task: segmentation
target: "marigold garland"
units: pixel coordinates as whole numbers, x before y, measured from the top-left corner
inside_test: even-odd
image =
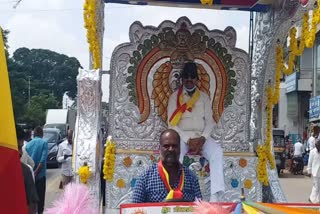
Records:
[[[89,45],[89,49],[93,59],[93,69],[97,69],[101,67],[101,50],[100,45],[98,28],[97,17],[96,13],[98,9],[98,1],[96,0],[85,0],[84,7],[84,21],[85,25],[84,25],[87,30],[87,41]]]
[[[86,184],[87,184],[88,179],[90,178],[91,174],[89,167],[85,162],[83,166],[82,166],[78,169],[78,173],[80,180],[81,183]]]
[[[297,29],[294,27],[291,28],[289,32],[290,44],[289,43],[290,50],[287,65],[285,65],[284,60],[283,53],[283,49],[280,44],[277,45],[276,50],[276,57],[275,80],[274,86],[273,88],[269,85],[266,90],[267,96],[267,107],[266,105],[267,121],[265,133],[266,135],[265,143],[262,145],[258,145],[257,149],[258,159],[257,172],[258,180],[265,185],[268,185],[268,180],[267,167],[268,161],[271,168],[275,168],[275,161],[271,151],[272,127],[272,114],[273,106],[278,103],[280,91],[280,86],[281,72],[287,75],[293,74],[294,68],[294,63],[297,56],[301,56],[305,48],[305,47],[309,48],[313,47],[315,39],[316,34],[317,26],[320,22],[320,7],[316,7],[312,12],[312,16],[310,24],[309,21],[309,10],[303,16],[301,34],[299,43],[296,37]],[[320,5],[320,0],[318,0],[318,5]]]
[[[105,145],[106,146],[104,158],[104,163],[103,167],[104,179],[110,181],[108,182],[112,182],[115,168],[115,161],[116,157],[115,156],[115,152],[116,148],[115,147],[115,143],[113,142],[111,137],[108,137],[107,141]]]
[[[201,4],[204,5],[213,5],[214,4],[214,0],[200,0]]]

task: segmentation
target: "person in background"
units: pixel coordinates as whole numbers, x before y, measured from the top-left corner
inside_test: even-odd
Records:
[[[307,152],[309,152],[313,149],[315,148],[315,139],[316,141],[314,132],[311,132],[311,134],[307,142],[307,150],[308,148]]]
[[[71,182],[72,182],[74,174],[72,168],[72,157],[73,137],[73,130],[69,128],[67,136],[67,140],[63,141],[59,146],[57,156],[57,161],[61,163],[62,163],[61,169],[62,179],[62,185],[64,186]]]
[[[197,199],[201,199],[202,197],[197,177],[195,175],[191,170],[184,166],[179,162],[180,150],[180,136],[175,130],[169,129],[162,132],[160,136],[160,161],[157,163],[149,167],[137,180],[133,191],[132,202],[135,203],[154,202],[173,201],[189,201],[193,202]]]
[[[21,152],[22,150],[20,157],[20,161],[28,165],[33,168],[34,166],[35,165],[33,160],[29,155],[25,149],[24,139],[26,134],[23,129],[18,126],[17,125],[16,129],[18,141],[19,145],[22,145]]]
[[[26,130],[28,131],[25,131],[24,145],[25,145],[32,140],[32,131],[30,130]]]
[[[29,213],[30,214],[35,214],[37,209],[38,197],[36,188],[34,180],[33,171],[32,167],[26,164],[21,161],[22,175],[23,173],[24,183],[25,189],[27,202]],[[23,128],[16,127],[16,131],[18,147],[20,158],[23,156],[23,152],[25,152],[22,150],[24,138],[25,132],[21,129]]]
[[[310,151],[307,170],[308,171],[308,175],[313,177],[313,185],[312,190],[310,195],[309,200],[311,203],[320,203],[320,141],[318,138],[317,140],[314,149]]]
[[[300,139],[298,139],[298,140],[294,145],[294,150],[293,159],[297,161],[298,163],[296,171],[295,169],[295,174],[303,174],[303,170],[304,166],[303,161],[303,152],[304,154],[303,144],[302,144]]]
[[[39,199],[38,206],[38,214],[42,214],[44,210],[45,197],[46,189],[46,162],[48,154],[48,143],[44,140],[42,139],[43,135],[43,129],[40,127],[36,127],[34,131],[34,137],[26,146],[26,150],[33,160],[35,164],[34,168],[35,182],[38,195]]]
[[[308,139],[307,135],[308,131],[308,127],[305,127],[305,130],[303,132],[303,136],[302,143],[305,144],[306,144]]]

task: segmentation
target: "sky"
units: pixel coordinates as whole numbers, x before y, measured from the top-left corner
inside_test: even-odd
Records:
[[[86,33],[83,20],[83,4],[84,0],[22,0],[15,10],[13,7],[19,0],[0,0],[0,26],[10,31],[9,38],[10,54],[20,47],[48,49],[72,57],[76,57],[85,69],[89,69],[89,58],[88,45],[86,41]],[[158,26],[163,20],[171,20],[175,22],[180,16],[187,16],[192,23],[203,23],[211,30],[216,29],[223,30],[228,26],[234,27],[237,32],[237,42],[236,46],[247,51],[248,47],[249,29],[249,13],[238,11],[227,11],[170,7],[137,6],[114,4],[105,4],[105,24],[103,58],[103,70],[110,70],[110,61],[113,50],[118,45],[129,41],[128,31],[131,24],[135,21],[140,21],[144,26],[149,25]],[[102,100],[108,102],[109,96],[108,92],[109,88],[109,75],[103,75],[102,84],[103,97]]]

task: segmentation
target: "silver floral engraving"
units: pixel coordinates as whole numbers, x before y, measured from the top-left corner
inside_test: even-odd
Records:
[[[117,209],[121,204],[130,203],[133,190],[136,180],[143,171],[147,169],[150,165],[155,163],[159,159],[158,155],[136,155],[127,153],[129,154],[118,154],[116,161],[116,169],[112,183],[107,182],[106,195],[106,207],[109,209]],[[222,201],[239,202],[241,195],[241,189],[244,188],[244,192],[247,200],[252,201],[262,201],[262,195],[261,186],[256,177],[256,169],[257,157],[224,157],[225,186],[226,188],[225,194],[219,195],[219,200]],[[194,158],[195,162],[189,167],[198,177],[203,199],[208,201],[210,197],[210,183],[209,174],[201,175],[203,168],[195,166],[199,161],[199,156],[189,156],[190,158]],[[244,168],[239,165],[239,161],[241,158],[246,160],[247,164]],[[124,160],[129,157],[133,164],[125,167]],[[116,187],[119,180],[123,180],[126,185],[122,188]],[[252,182],[252,186],[248,186],[251,188],[245,188],[244,184],[246,180]],[[236,181],[236,184],[232,184],[232,181]],[[206,166],[207,160],[205,164]]]

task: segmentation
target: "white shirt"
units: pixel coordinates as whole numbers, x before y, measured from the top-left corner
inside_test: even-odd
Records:
[[[303,144],[300,142],[298,142],[294,144],[294,156],[297,157],[302,157],[303,151],[304,153]]]
[[[310,151],[315,148],[315,139],[312,135],[311,138],[310,136],[307,142],[309,151]]]
[[[22,148],[22,154],[20,158],[20,161],[27,165],[32,167],[33,169],[35,165],[35,164],[32,158],[30,157],[25,148],[25,144]]]
[[[316,148],[314,148],[314,149],[310,151],[308,163],[308,168],[307,166],[308,173],[315,177],[320,177],[320,154]]]
[[[59,145],[57,157],[57,161],[61,163],[62,163],[61,170],[62,170],[62,174],[66,176],[73,176],[74,174],[72,168],[72,157],[67,157],[69,158],[64,159],[64,155],[71,155],[72,153],[72,144],[68,143],[68,140],[65,140]]]
[[[177,99],[178,89],[169,97],[168,108],[168,126],[178,132],[180,136],[182,141],[187,142],[190,138],[194,138],[203,136],[207,139],[209,138],[214,125],[214,121],[212,117],[212,113],[211,104],[209,96],[204,93],[200,91],[200,95],[199,98],[193,107],[191,113],[187,110],[183,113],[181,118],[177,126],[173,127],[170,124],[169,120],[171,116],[177,107]],[[184,98],[184,102],[186,102],[191,98],[185,90],[183,89]]]

